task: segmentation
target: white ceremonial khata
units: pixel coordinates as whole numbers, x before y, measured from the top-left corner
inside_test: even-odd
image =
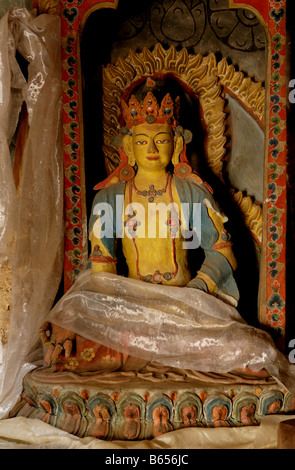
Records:
[[[65,328],[76,332],[85,337],[126,354],[141,358],[150,362],[155,361],[165,365],[178,368],[221,373],[248,367],[255,372],[265,369],[280,383],[292,393],[295,389],[295,377],[294,366],[290,364],[283,354],[278,351],[268,333],[248,325],[242,318],[236,309],[213,296],[199,290],[181,287],[154,285],[108,273],[94,273],[86,271],[79,275],[74,285],[57,304],[50,313],[49,320]]]

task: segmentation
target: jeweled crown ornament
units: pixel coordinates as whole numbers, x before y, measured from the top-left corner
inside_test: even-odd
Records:
[[[130,129],[132,127],[146,122],[150,124],[155,123],[159,123],[168,124],[174,128],[176,128],[178,124],[178,114],[180,103],[179,96],[173,101],[169,93],[165,95],[160,105],[158,103],[156,98],[153,93],[149,90],[141,104],[133,94],[128,102],[128,106],[124,100],[121,101],[122,108],[122,112],[126,127]]]
[[[200,177],[192,168],[187,158],[186,151],[186,144],[192,141],[192,133],[182,128],[178,123],[180,104],[180,98],[178,97],[173,101],[169,93],[166,94],[159,105],[155,96],[150,90],[155,88],[155,81],[149,78],[145,84],[149,90],[141,102],[132,94],[127,105],[123,99],[121,100],[122,116],[124,123],[118,134],[113,136],[111,140],[112,144],[118,149],[120,162],[117,168],[103,181],[97,184],[94,189],[99,190],[105,187],[125,181],[126,182],[132,181],[135,175],[135,169],[128,162],[128,158],[123,149],[122,142],[125,135],[131,135],[131,131],[132,127],[146,122],[150,124],[155,123],[168,124],[173,129],[175,136],[179,135],[183,137],[183,149],[177,160],[172,162],[174,166],[174,174],[181,178],[189,178],[197,182],[206,184],[209,190],[213,192],[212,190]],[[142,196],[148,196],[150,200],[166,191],[166,187],[158,191],[150,187],[146,192],[141,193]]]

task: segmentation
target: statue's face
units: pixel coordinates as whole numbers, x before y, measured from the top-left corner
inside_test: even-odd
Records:
[[[167,167],[172,157],[174,149],[174,139],[170,125],[157,123],[151,124],[145,123],[133,127],[132,132],[132,142],[133,154],[138,166],[148,171],[162,169]]]

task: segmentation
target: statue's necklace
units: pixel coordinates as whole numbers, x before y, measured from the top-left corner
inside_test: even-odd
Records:
[[[137,246],[136,241],[136,229],[138,222],[135,218],[135,213],[132,209],[128,215],[129,219],[125,222],[125,226],[127,226],[133,242],[135,248],[136,254],[136,261],[137,277],[143,281],[152,283],[161,284],[164,280],[169,281],[177,275],[178,269],[176,258],[175,238],[176,238],[180,223],[178,211],[175,208],[172,195],[172,178],[170,172],[167,177],[166,187],[164,193],[168,187],[171,208],[170,213],[168,217],[167,224],[169,228],[170,232],[173,255],[173,260],[174,268],[173,272],[166,272],[162,273],[157,269],[153,274],[149,274],[144,276],[140,274],[139,267],[139,255]],[[132,208],[132,189],[135,188],[134,181],[128,183],[129,187],[129,197],[130,205]]]
[[[165,186],[163,189],[157,190],[155,189],[154,185],[150,185],[148,190],[139,190],[135,185],[134,178],[132,181],[133,189],[135,190],[136,194],[144,197],[148,197],[148,202],[153,202],[155,197],[158,196],[162,196],[162,194],[166,193],[169,179],[170,175],[171,177],[170,173],[168,173]]]

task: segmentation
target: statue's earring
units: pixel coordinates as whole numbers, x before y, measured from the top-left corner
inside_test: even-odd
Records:
[[[121,181],[129,181],[133,179],[135,175],[135,171],[133,167],[134,164],[135,166],[135,159],[130,161],[123,149],[120,146],[119,150],[121,161],[122,162],[120,166],[119,177]]]
[[[184,131],[182,127],[178,126],[175,131],[175,150],[174,154],[172,158],[172,162],[174,166],[174,174],[179,177],[183,178],[189,176],[193,171],[187,159],[186,152],[186,144],[190,142],[192,138],[192,134],[186,130]],[[182,151],[181,149],[182,146]]]
[[[119,175],[120,181],[129,181],[133,179],[135,175],[135,171],[133,167],[130,164],[126,163],[128,164],[123,164],[121,168],[120,167],[120,171]]]
[[[180,157],[180,160],[178,164],[174,166],[174,173],[176,176],[184,178],[185,177],[189,176],[192,172],[192,168],[188,162],[186,157],[185,150],[185,145],[182,153]]]
[[[120,162],[116,169],[103,181],[94,186],[94,190],[99,190],[107,186],[119,183],[121,181],[129,181],[133,179],[135,175],[135,171],[133,167],[128,163],[128,158],[122,145],[123,141],[123,135],[116,135],[112,137],[111,142],[118,150],[120,158]],[[127,130],[126,134],[131,131]]]
[[[127,138],[132,136],[129,130],[122,132],[122,129],[120,133],[127,137],[124,142],[123,136],[116,136],[116,142],[113,141],[114,145],[116,145],[118,149],[120,157],[121,164],[119,166],[119,177],[120,181],[129,181],[133,179],[135,175],[135,171],[133,167],[136,162],[133,154],[128,151],[128,145],[125,144],[127,140],[130,144],[130,139]]]

